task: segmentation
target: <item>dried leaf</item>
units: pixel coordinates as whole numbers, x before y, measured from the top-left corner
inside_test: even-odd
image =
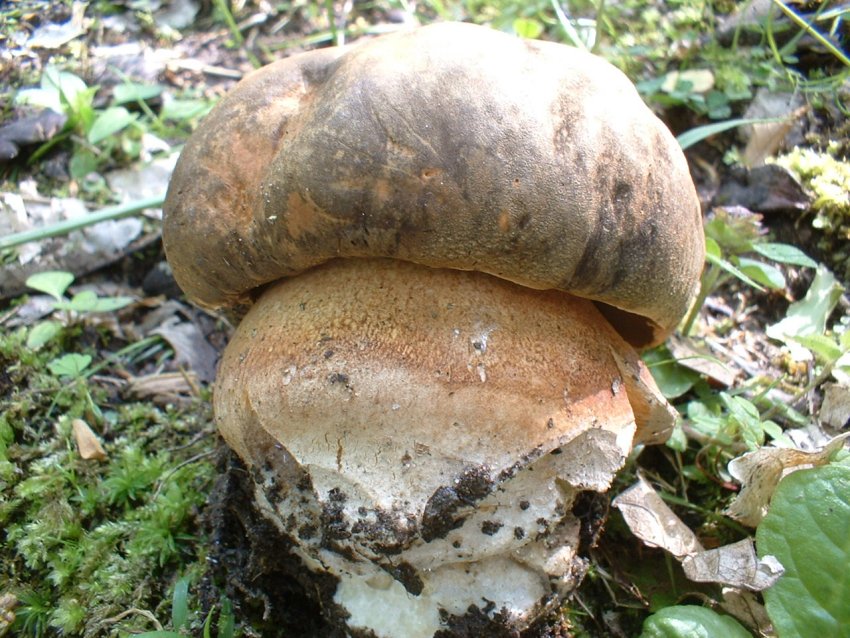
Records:
[[[828,383],[823,386],[824,390],[824,399],[821,408],[819,418],[821,423],[830,427],[838,429],[846,427],[850,421],[850,387],[844,384]]]
[[[714,582],[759,591],[769,586],[782,574],[782,566],[768,556],[759,561],[750,540],[715,549],[704,550],[696,536],[672,511],[650,485],[642,477],[638,482],[614,499],[613,506],[620,510],[630,530],[648,546],[662,548],[680,560],[687,577],[696,582]]]
[[[611,353],[622,376],[629,401],[635,417],[636,426],[635,443],[650,444],[661,444],[669,438],[679,414],[666,400],[645,363],[637,355],[630,361],[625,360],[611,348]]]
[[[85,460],[105,460],[107,455],[96,435],[87,423],[83,419],[75,418],[72,422],[73,435],[81,458]]]
[[[198,380],[196,375],[190,372],[186,373],[174,372],[148,375],[137,377],[130,377],[128,389],[132,396],[145,400],[150,400],[159,405],[183,405],[191,401],[198,393]]]
[[[723,600],[720,605],[723,610],[736,618],[749,628],[756,631],[758,635],[766,635],[771,626],[771,622],[764,606],[759,600],[754,592],[728,587],[723,587],[722,592]]]
[[[742,155],[742,162],[745,166],[752,167],[763,165],[765,160],[769,157],[775,155],[782,146],[784,140],[792,130],[800,117],[805,114],[807,107],[802,107],[787,113],[787,117],[779,122],[766,122],[752,125],[750,138]],[[786,115],[786,113],[771,113],[770,116]]]
[[[683,559],[682,566],[687,577],[694,582],[712,582],[760,592],[775,583],[784,572],[782,565],[773,556],[765,556],[762,560],[757,557],[752,539],[746,538],[736,543],[696,553]]]
[[[630,530],[647,545],[664,549],[679,558],[702,551],[702,546],[694,533],[672,511],[650,485],[641,477],[638,482],[615,498],[612,505],[621,512]]]
[[[149,334],[161,335],[171,346],[175,352],[175,360],[179,365],[183,365],[190,370],[194,371],[202,382],[211,382],[215,376],[215,368],[218,356],[217,352],[207,341],[198,327],[194,323],[187,321],[180,321],[177,317],[173,317],[165,321],[156,329]]]
[[[668,340],[667,345],[671,353],[680,365],[703,375],[716,384],[726,387],[730,387],[738,376],[739,372],[727,366],[707,351],[702,349],[692,340],[687,340],[674,336]]]
[[[833,453],[842,447],[850,433],[846,433],[834,438],[819,451],[807,451],[791,448],[764,447],[732,460],[728,466],[729,473],[742,484],[742,489],[728,509],[726,514],[743,524],[756,528],[767,513],[770,500],[777,485],[784,474],[793,470],[822,465],[828,462]]]

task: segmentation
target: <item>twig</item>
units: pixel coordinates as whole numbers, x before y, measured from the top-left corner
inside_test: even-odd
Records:
[[[63,221],[37,229],[15,233],[0,238],[0,250],[12,248],[27,243],[67,234],[104,221],[115,220],[135,215],[146,209],[153,208],[160,208],[164,202],[164,196],[157,196],[103,209],[97,212],[78,218]]]

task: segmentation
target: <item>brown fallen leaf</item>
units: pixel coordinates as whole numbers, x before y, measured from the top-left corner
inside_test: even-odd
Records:
[[[824,385],[824,397],[819,416],[821,424],[837,429],[845,428],[850,422],[850,389],[847,385],[834,383],[828,383]]]
[[[199,380],[194,372],[185,372],[160,373],[136,377],[131,376],[128,381],[128,390],[132,396],[145,400],[150,400],[159,405],[184,405],[188,403],[199,394],[198,384]]]
[[[807,451],[794,448],[763,447],[732,460],[727,467],[732,477],[742,484],[742,489],[726,511],[727,515],[745,525],[756,528],[767,513],[771,497],[781,478],[786,474],[794,470],[823,465],[828,462],[833,453],[842,447],[846,439],[850,436],[849,432],[833,438],[819,450]]]
[[[754,591],[762,591],[775,583],[784,572],[784,568],[775,557],[769,555],[759,560],[751,537],[738,542],[697,553],[682,560],[682,567],[689,580],[696,582],[712,582]]]
[[[705,376],[712,383],[726,387],[730,387],[738,376],[738,372],[724,364],[720,360],[698,345],[696,341],[673,336],[668,340],[667,344],[672,356],[676,359],[678,364]]]
[[[694,582],[711,582],[759,592],[772,585],[785,570],[773,556],[758,559],[751,539],[705,551],[694,533],[666,504],[649,483],[641,477],[638,482],[615,498],[612,504],[621,512],[629,529],[648,546],[663,548],[680,561],[687,577]]]
[[[72,420],[73,435],[79,452],[82,459],[87,460],[105,460],[107,455],[96,435],[87,423],[82,419],[77,418]]]
[[[630,530],[647,545],[664,549],[679,559],[703,550],[702,546],[693,531],[683,523],[661,498],[649,483],[640,477],[638,482],[613,499],[612,505],[620,511]]]

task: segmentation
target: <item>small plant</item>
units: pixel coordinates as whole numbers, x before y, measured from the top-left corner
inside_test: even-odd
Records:
[[[785,277],[778,268],[764,260],[812,268],[818,265],[799,249],[790,245],[765,241],[761,229],[759,217],[755,215],[733,215],[723,209],[716,209],[713,218],[705,224],[707,266],[701,278],[699,292],[691,311],[682,326],[681,331],[686,336],[690,334],[699,312],[709,295],[726,282],[735,278],[759,290],[769,289],[776,290],[784,289],[786,285]]]
[[[171,624],[172,630],[159,630],[138,634],[138,638],[185,638],[190,627],[192,614],[189,607],[189,578],[180,578],[175,585],[172,600]],[[218,617],[216,638],[232,638],[235,634],[235,624],[230,601],[224,596],[221,601],[221,607]],[[203,623],[202,634],[203,638],[212,638],[212,622],[214,614],[214,609],[210,609]]]
[[[25,283],[28,287],[53,297],[53,309],[64,313],[66,321],[47,320],[37,323],[30,331],[27,338],[27,347],[37,349],[56,337],[64,327],[72,323],[76,317],[90,313],[111,312],[123,308],[133,302],[131,297],[100,297],[91,290],[81,291],[69,299],[64,295],[75,279],[72,273],[61,271],[47,271],[30,276]],[[60,364],[61,370],[67,370],[69,364]],[[83,367],[84,368],[90,363],[90,359]]]

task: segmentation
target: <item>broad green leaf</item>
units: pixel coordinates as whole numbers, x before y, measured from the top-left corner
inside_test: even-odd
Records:
[[[69,163],[69,170],[71,177],[79,181],[83,180],[91,173],[96,172],[98,165],[97,157],[90,151],[86,149],[79,149],[73,155]]]
[[[113,105],[119,105],[141,101],[145,101],[159,96],[163,92],[164,86],[157,84],[153,85],[129,82],[115,86],[113,90]]]
[[[738,266],[742,272],[758,283],[770,289],[784,289],[786,285],[786,281],[784,276],[781,271],[774,266],[759,261],[744,257],[738,258]]]
[[[791,336],[792,339],[810,350],[819,358],[825,362],[832,363],[838,360],[844,352],[834,340],[824,335],[816,334],[807,335]]]
[[[53,90],[60,94],[64,101],[69,105],[73,105],[76,101],[78,95],[86,91],[88,88],[84,81],[79,77],[69,72],[61,71],[56,67],[52,66],[45,67],[40,83],[42,88],[46,90]]]
[[[803,299],[790,305],[785,318],[777,323],[767,327],[766,332],[769,337],[785,342],[789,347],[796,358],[802,358],[794,353],[794,348],[799,348],[793,339],[804,335],[823,334],[829,316],[840,298],[843,289],[834,276],[825,266],[821,265],[817,269],[815,277],[808,291]],[[809,356],[804,353],[803,357]]]
[[[173,99],[164,102],[160,116],[164,119],[181,121],[188,120],[200,117],[206,114],[212,107],[211,103],[200,100],[188,100]]]
[[[793,472],[780,482],[772,498],[770,510],[758,528],[756,537],[759,556],[774,555],[785,568],[785,572],[776,584],[764,592],[767,611],[779,636],[783,638],[808,638],[814,636],[837,638],[850,638],[850,505],[850,467],[834,464],[821,467]]]
[[[43,321],[32,327],[27,336],[27,347],[34,350],[39,348],[48,342],[61,332],[62,326],[59,322],[53,321]]]
[[[100,312],[109,312],[128,306],[134,299],[127,297],[107,297],[99,298],[93,290],[86,290],[78,293],[68,302],[57,303],[56,308],[64,310],[69,310],[81,313]]]
[[[786,244],[765,242],[763,243],[755,243],[752,247],[754,251],[776,262],[784,263],[806,267],[816,268],[818,264],[797,247]]]
[[[135,638],[185,638],[187,637],[183,634],[173,631],[159,630],[161,631],[142,632],[144,633],[134,634]]]
[[[40,88],[18,90],[15,96],[15,103],[21,105],[29,105],[49,109],[57,113],[63,113],[64,111],[60,97],[57,90]]]
[[[47,365],[50,372],[56,376],[76,378],[91,364],[92,358],[90,355],[85,355],[74,353],[64,355],[50,361]]]
[[[178,580],[175,585],[172,602],[172,622],[174,630],[178,630],[187,625],[189,612],[188,603],[188,599],[189,579],[184,577]]]
[[[49,295],[58,301],[62,300],[64,294],[74,279],[74,274],[64,271],[45,271],[30,276],[26,281],[26,285],[31,288]]]
[[[708,608],[691,605],[679,605],[665,608],[650,616],[644,621],[643,628],[640,638],[753,638],[751,634],[736,620],[730,616],[722,615]]]
[[[543,25],[537,20],[521,17],[514,20],[512,26],[516,35],[523,38],[532,39],[538,38],[543,33]]]
[[[711,237],[706,236],[706,253],[718,259],[722,257],[722,252],[720,247],[717,241]]]
[[[131,114],[125,107],[118,106],[108,108],[99,115],[92,125],[87,135],[88,141],[92,144],[97,144],[109,137],[121,131],[137,119],[138,114]]]
[[[687,392],[699,378],[699,374],[678,364],[666,348],[657,348],[643,353],[643,359],[650,371],[656,383],[664,396],[669,399],[677,398]]]

